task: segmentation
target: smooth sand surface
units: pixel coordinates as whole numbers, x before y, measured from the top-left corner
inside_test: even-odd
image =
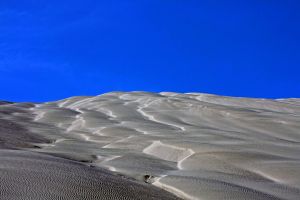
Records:
[[[158,188],[168,191],[184,199],[219,200],[271,199],[292,200],[300,200],[300,99],[258,99],[226,97],[197,93],[182,94],[167,92],[157,94],[144,92],[114,92],[92,97],[73,97],[59,101],[40,104],[13,104],[5,103],[0,106],[1,110],[18,109],[12,113],[3,113],[1,119],[12,121],[22,129],[26,129],[26,135],[17,132],[18,137],[11,139],[4,135],[7,141],[0,145],[6,148],[13,146],[24,149],[29,153],[53,157],[60,163],[64,161],[85,163],[85,167],[90,165],[105,169],[146,183],[146,187],[153,185]],[[163,193],[160,189],[159,194],[173,198],[169,193]],[[155,199],[167,199],[162,195]],[[156,190],[150,194],[156,195]],[[84,188],[81,184],[78,188]],[[139,194],[133,198],[139,198]],[[91,192],[82,191],[86,194]]]

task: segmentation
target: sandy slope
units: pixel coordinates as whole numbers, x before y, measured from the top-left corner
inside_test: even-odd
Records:
[[[0,150],[0,169],[1,178],[0,190],[1,192],[0,199],[7,200],[36,200],[40,199],[67,200],[94,200],[99,199],[108,200],[151,199],[176,199],[175,197],[152,186],[142,184],[130,179],[112,174],[108,171],[85,166],[85,165],[72,161],[47,155],[25,151],[13,150]]]
[[[154,185],[185,199],[285,199],[300,199],[300,99],[280,99],[276,100],[258,99],[234,98],[204,94],[192,93],[187,94],[165,93],[156,94],[141,92],[124,93],[120,92],[115,92],[93,97],[74,97],[59,101],[33,105],[27,104],[5,104],[0,107],[22,110],[12,117],[17,125],[28,130],[35,137],[23,136],[12,141],[21,141],[19,145],[39,154],[44,153],[53,156],[76,160],[107,169]],[[4,117],[0,118],[4,120],[12,120]],[[13,116],[9,113],[2,116]]]
[[[46,200],[50,199],[57,200],[100,200],[98,199],[108,200],[155,199],[165,199],[172,200],[179,199],[174,195],[154,186],[132,179],[120,174],[113,173],[107,170],[95,166],[88,161],[94,155],[86,155],[81,157],[77,157],[60,154],[44,151],[39,148],[46,147],[55,147],[55,143],[60,134],[59,130],[54,126],[46,123],[41,123],[34,121],[36,115],[32,113],[33,104],[10,104],[6,102],[0,102],[0,200]],[[44,152],[33,152],[37,150]],[[74,146],[76,149],[80,146]]]

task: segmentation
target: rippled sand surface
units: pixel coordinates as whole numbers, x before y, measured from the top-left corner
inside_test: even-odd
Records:
[[[169,199],[176,198],[168,193],[162,192],[159,188],[172,193],[184,199],[219,200],[271,199],[294,200],[300,200],[300,99],[279,99],[275,100],[259,99],[235,98],[196,93],[181,94],[175,93],[114,92],[92,97],[74,97],[55,102],[50,102],[42,104],[9,104],[4,102],[0,107],[1,120],[14,121],[15,130],[27,129],[17,134],[13,139],[8,135],[1,136],[0,148],[5,148],[1,151],[0,172],[5,174],[5,163],[10,163],[22,173],[24,169],[12,161],[2,161],[8,155],[19,158],[21,154],[28,157],[36,162],[42,162],[46,170],[51,170],[51,164],[66,167],[76,165],[74,173],[78,175],[77,168],[91,174],[79,174],[84,181],[77,185],[73,182],[74,174],[65,173],[71,181],[63,185],[72,185],[89,194],[93,194],[94,187],[106,188],[104,193],[110,193],[110,186],[104,186],[97,182],[90,182],[83,177],[98,177],[92,173],[102,173],[101,169],[117,180],[123,175],[134,179],[123,178],[122,181],[128,181],[142,191],[146,188],[150,188],[155,199]],[[15,183],[14,177],[7,176],[6,184]],[[39,165],[31,164],[37,166],[33,171],[42,176],[46,171],[39,172]],[[83,185],[95,184],[88,191],[84,191]],[[145,199],[138,195],[130,196],[127,199]],[[65,172],[56,174],[52,177],[58,177]],[[125,194],[131,194],[131,190],[126,190]],[[124,190],[116,188],[116,193]],[[70,196],[75,191],[70,189]],[[6,150],[14,148],[19,150]],[[5,131],[10,128],[4,127]],[[25,149],[20,152],[20,148]]]
[[[55,126],[44,123],[35,122],[36,115],[31,111],[35,104],[11,104],[7,102],[0,102],[0,200],[7,200],[101,200],[134,200],[163,199],[172,200],[179,199],[174,195],[154,186],[133,179],[117,173],[113,173],[105,169],[96,166],[91,162],[90,158],[95,158],[95,155],[86,155],[81,157],[71,156],[62,152],[57,154],[42,148],[47,147],[54,146],[60,132]],[[74,149],[80,150],[81,147],[74,145]]]

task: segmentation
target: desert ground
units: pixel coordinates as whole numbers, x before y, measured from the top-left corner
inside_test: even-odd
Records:
[[[38,103],[24,103],[0,102],[0,200],[69,199],[184,199],[219,200],[300,200],[300,99],[263,99],[228,97],[199,93],[182,93],[163,92],[159,93],[137,92],[113,92],[96,96],[83,96],[73,97],[54,102]]]

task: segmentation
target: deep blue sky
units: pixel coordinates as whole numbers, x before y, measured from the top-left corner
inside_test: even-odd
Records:
[[[276,98],[287,97],[300,97],[300,0],[278,0],[232,0],[121,0],[117,1],[87,0],[2,0],[0,4],[0,99],[15,101],[46,101],[59,99],[75,95],[94,95],[112,91],[123,91],[140,90],[151,91],[202,92],[233,96]]]

